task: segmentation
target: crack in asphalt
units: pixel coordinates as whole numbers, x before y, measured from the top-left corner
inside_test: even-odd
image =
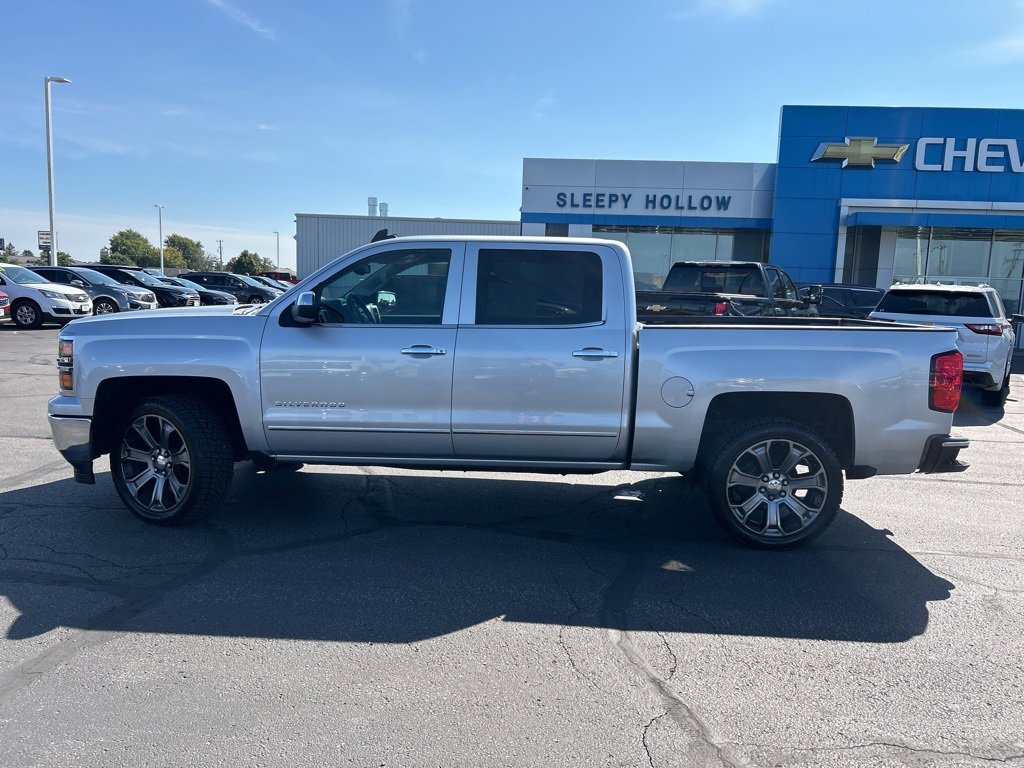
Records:
[[[940,757],[964,757],[985,762],[999,763],[1004,764],[1024,759],[1024,753],[1001,756],[992,756],[954,750],[947,751],[923,747],[918,747],[891,742],[869,742],[867,743],[828,747],[785,747],[787,757],[794,754],[807,753],[816,754],[820,753],[839,752],[879,748],[884,748],[908,752],[917,755]],[[726,742],[728,746],[777,750],[780,746],[743,742]]]
[[[671,687],[668,681],[654,671],[634,646],[631,631],[624,629],[608,629],[612,644],[617,648],[634,671],[660,700],[665,712],[690,741],[700,745],[701,763],[705,765],[715,764],[737,768],[745,764],[726,753],[725,747],[716,743],[712,737],[709,726]],[[601,613],[604,626],[613,627],[627,627],[628,607],[633,601],[643,570],[643,552],[632,551],[618,574],[607,587]],[[650,760],[650,754],[645,741],[644,746]]]
[[[654,723],[666,716],[669,712],[667,710],[653,718],[646,724],[642,731],[642,743],[646,753],[649,764],[651,768],[655,768],[654,759],[647,741],[647,736],[648,732]]]

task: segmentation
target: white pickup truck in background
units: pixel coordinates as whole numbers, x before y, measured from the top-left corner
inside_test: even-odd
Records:
[[[112,480],[127,508],[146,521],[171,525],[215,509],[229,486],[235,461],[251,459],[265,465],[308,463],[583,473],[619,469],[684,472],[703,482],[716,517],[733,536],[758,547],[783,548],[809,541],[831,523],[841,504],[844,480],[893,473],[960,471],[957,453],[969,443],[949,435],[961,388],[962,362],[953,329],[837,319],[714,317],[678,325],[638,324],[630,256],[621,242],[561,238],[390,238],[359,248],[307,278],[285,295],[266,305],[158,311],[75,321],[62,330],[59,341],[60,394],[48,404],[54,440],[81,482],[93,482],[93,459],[109,453]]]

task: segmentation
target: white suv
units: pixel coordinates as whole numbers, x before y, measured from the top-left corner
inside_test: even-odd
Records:
[[[992,405],[1003,405],[1009,393],[1011,365],[1015,343],[1013,323],[1024,322],[1024,315],[1007,316],[1004,306],[996,290],[989,286],[918,284],[896,284],[889,289],[869,317],[882,320],[954,327],[958,332],[958,347],[964,358],[964,380],[982,388],[984,400]]]
[[[10,300],[10,318],[20,329],[37,329],[45,322],[65,323],[76,318],[91,315],[93,310],[92,301],[82,289],[54,283],[24,267],[11,264],[0,263],[0,289],[8,295]]]

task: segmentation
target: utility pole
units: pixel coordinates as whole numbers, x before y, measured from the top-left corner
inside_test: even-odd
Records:
[[[221,269],[223,268],[223,253],[222,246],[223,240],[217,240],[218,243],[219,261]]]
[[[279,232],[275,231],[274,233],[276,237],[276,265],[279,270],[280,268],[280,249]]]
[[[162,233],[162,211],[165,206],[161,204],[154,204],[154,206],[158,208],[159,230],[159,242],[160,264],[160,270],[161,274],[164,274],[164,245]]]
[[[49,253],[49,266],[57,266],[56,253],[56,241],[54,205],[54,185],[52,140],[50,83],[68,84],[72,81],[62,77],[45,77],[44,82],[45,127],[47,150],[47,162],[49,205],[50,244]]]

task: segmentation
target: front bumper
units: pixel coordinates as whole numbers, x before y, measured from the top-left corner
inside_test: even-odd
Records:
[[[43,307],[43,313],[46,318],[51,321],[62,322],[71,320],[76,318],[90,316],[93,312],[93,305],[91,299],[84,302],[74,302],[62,300],[50,300],[47,306]]]
[[[928,438],[918,470],[923,473],[960,472],[966,470],[970,465],[957,460],[958,452],[969,447],[969,439],[947,435],[933,435]]]
[[[92,463],[93,459],[91,441],[91,418],[71,417],[49,415],[48,418],[55,446],[74,469],[74,478],[77,482],[91,484],[95,482]]]

